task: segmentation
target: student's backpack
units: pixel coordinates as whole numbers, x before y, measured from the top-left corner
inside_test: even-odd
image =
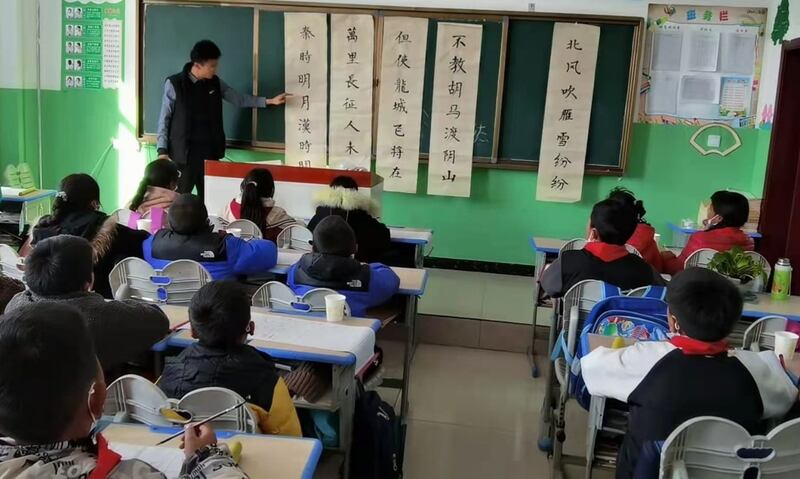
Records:
[[[350,465],[350,479],[402,479],[402,443],[400,422],[391,405],[382,400],[377,392],[364,390],[363,384],[359,382],[355,406]]]
[[[591,398],[583,380],[580,369],[580,359],[590,352],[589,339],[589,334],[598,334],[608,336],[620,336],[627,339],[634,339],[638,341],[662,341],[668,339],[669,329],[667,318],[667,304],[657,297],[638,297],[616,296],[599,301],[593,308],[586,319],[576,347],[575,355],[571,357],[565,352],[565,357],[570,365],[569,386],[571,395],[575,397],[580,405],[588,410]]]

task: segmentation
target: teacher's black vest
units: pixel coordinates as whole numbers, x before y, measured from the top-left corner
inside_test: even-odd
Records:
[[[168,78],[174,88],[176,97],[169,131],[169,155],[178,165],[185,165],[189,162],[190,148],[197,149],[192,156],[195,162],[207,159],[219,159],[225,156],[225,135],[223,127],[221,82],[217,76],[209,80],[199,80],[193,83],[189,75],[192,63],[187,63],[181,72]]]

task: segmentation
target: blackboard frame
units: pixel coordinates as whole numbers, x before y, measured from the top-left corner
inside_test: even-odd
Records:
[[[383,17],[388,16],[410,16],[423,17],[435,20],[465,20],[480,21],[488,18],[497,19],[502,22],[501,54],[499,67],[492,152],[491,158],[473,157],[473,167],[533,171],[538,170],[538,162],[499,158],[498,153],[502,126],[501,122],[508,41],[508,26],[510,21],[576,22],[592,24],[619,24],[632,26],[633,30],[624,118],[618,165],[608,166],[586,164],[586,174],[620,176],[626,169],[637,99],[644,30],[644,18],[638,17],[506,11],[385,6],[366,7],[362,5],[309,3],[302,4],[263,0],[139,0],[138,16],[137,62],[136,66],[138,111],[137,132],[141,142],[155,143],[155,134],[145,134],[143,122],[143,85],[144,31],[144,9],[146,5],[175,5],[249,7],[254,8],[253,94],[257,94],[259,73],[258,68],[259,14],[264,11],[371,14],[376,19],[375,32],[375,58],[373,75],[376,81],[373,99],[373,111],[377,112],[379,70],[382,41]],[[283,143],[265,142],[257,140],[257,110],[253,109],[253,137],[251,141],[228,141],[229,146],[260,151],[283,152]],[[373,141],[376,137],[377,113],[373,117]],[[427,154],[421,154],[420,163],[427,163]]]

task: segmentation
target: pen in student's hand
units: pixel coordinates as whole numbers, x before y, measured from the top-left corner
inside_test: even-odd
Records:
[[[239,408],[246,404],[246,401],[243,401],[237,404],[219,412],[195,424],[191,426],[196,428],[222,416]],[[184,430],[182,430],[174,434],[157,443],[156,446],[158,446],[170,441],[184,434]]]

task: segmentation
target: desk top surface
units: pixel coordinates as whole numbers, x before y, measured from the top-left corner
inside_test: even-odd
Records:
[[[800,296],[791,296],[785,300],[774,300],[769,293],[758,294],[758,300],[755,302],[745,302],[744,307],[743,315],[750,317],[759,317],[769,315],[776,315],[783,316],[795,321],[800,321]]]

